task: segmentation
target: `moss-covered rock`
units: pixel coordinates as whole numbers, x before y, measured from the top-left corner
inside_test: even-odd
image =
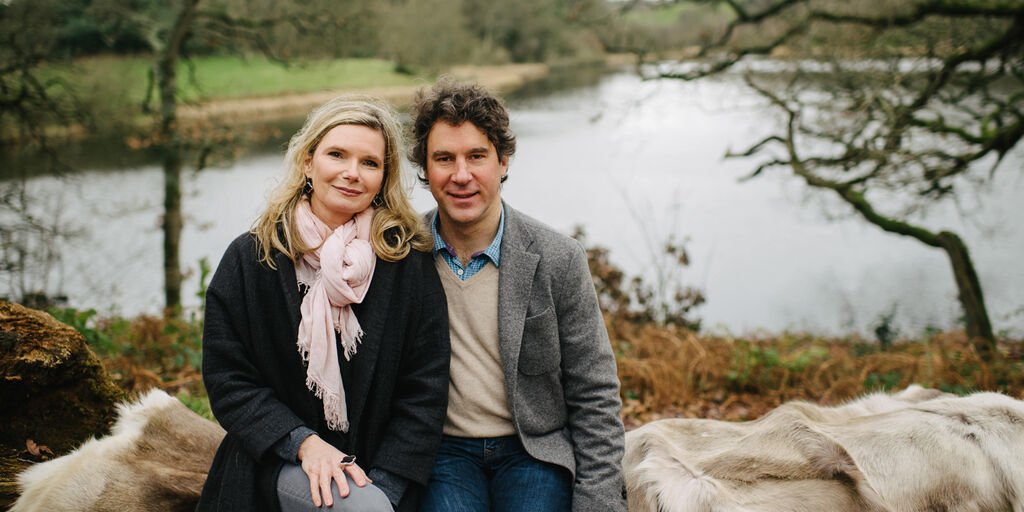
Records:
[[[4,425],[0,432],[0,509],[6,509],[15,497],[14,476],[28,464],[19,454],[26,450],[26,441],[32,439],[36,444],[46,446],[58,456],[71,450],[90,437],[106,434],[114,418],[115,404],[124,398],[122,391],[114,385],[103,367],[78,331],[58,321],[49,314],[0,300],[0,425]]]

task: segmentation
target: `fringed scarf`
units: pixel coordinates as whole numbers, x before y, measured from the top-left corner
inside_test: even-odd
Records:
[[[307,366],[306,386],[323,401],[325,418],[330,429],[347,432],[349,427],[344,387],[342,382],[335,333],[339,334],[346,361],[353,357],[363,332],[349,304],[361,303],[369,287],[376,260],[369,238],[373,211],[372,206],[355,215],[349,221],[333,230],[312,212],[308,201],[300,201],[295,210],[295,221],[300,237],[305,245],[316,249],[302,255],[301,265],[307,265],[314,275],[301,304],[301,319],[298,331],[297,346]]]

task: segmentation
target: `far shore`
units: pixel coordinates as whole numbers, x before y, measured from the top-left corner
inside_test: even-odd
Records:
[[[220,100],[179,107],[178,116],[182,121],[207,120],[230,123],[280,120],[297,117],[297,113],[304,113],[340,94],[363,94],[379,97],[396,106],[412,104],[417,90],[430,83],[425,79],[421,85],[411,85],[329,90],[276,96]],[[459,80],[478,83],[502,94],[512,91],[531,81],[542,79],[549,74],[550,68],[547,64],[530,63],[493,66],[455,66],[446,73]]]
[[[340,94],[363,94],[379,97],[397,107],[411,105],[418,89],[431,84],[426,79],[420,85],[410,85],[328,90],[314,92],[264,97],[220,100],[179,107],[178,116],[182,121],[203,120],[214,120],[227,123],[269,121],[296,118],[298,113],[304,113]],[[476,66],[464,65],[451,67],[444,73],[458,80],[482,85],[502,95],[512,92],[531,82],[545,78],[551,73],[553,65],[544,63],[513,63],[493,66]],[[624,54],[609,54],[604,60],[607,67],[621,67],[635,61],[635,56]]]
[[[219,124],[237,124],[269,122],[299,118],[315,107],[340,94],[360,94],[376,96],[399,108],[411,105],[418,90],[431,84],[431,80],[424,78],[419,84],[409,85],[333,89],[310,92],[214,100],[193,104],[179,104],[176,112],[180,124],[210,121]],[[543,79],[549,75],[554,68],[578,65],[602,65],[601,60],[590,61],[549,64],[545,63],[516,63],[488,66],[459,65],[451,67],[443,73],[461,81],[483,85],[501,95],[509,94],[531,82]],[[69,136],[75,140],[89,137],[89,131],[78,125],[62,126],[44,128],[47,137],[62,137]],[[629,54],[607,54],[604,59],[603,65],[610,68],[622,68],[635,62],[636,56]],[[17,144],[21,134],[8,132],[0,135],[0,142],[11,142]],[[151,122],[151,117],[138,121],[141,126]]]

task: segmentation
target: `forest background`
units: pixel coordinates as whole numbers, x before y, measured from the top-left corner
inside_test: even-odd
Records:
[[[408,0],[284,1],[258,0],[0,0],[0,147],[6,163],[0,183],[0,267],[11,301],[46,310],[82,333],[117,384],[128,394],[159,386],[210,417],[201,378],[202,308],[181,307],[181,280],[198,279],[200,304],[211,269],[205,261],[192,265],[178,261],[178,238],[188,213],[181,211],[181,173],[236,159],[254,144],[280,144],[282,135],[261,122],[297,105],[287,102],[266,108],[280,98],[315,100],[344,89],[386,94],[401,107],[412,91],[446,72],[478,79],[506,77],[495,85],[504,94],[548,69],[628,64],[648,80],[696,80],[764,57],[793,64],[793,71],[774,84],[747,82],[791,119],[786,129],[737,154],[763,157],[751,166],[751,178],[772,167],[784,168],[809,188],[835,194],[866,222],[947,252],[963,308],[962,330],[898,333],[881,317],[871,338],[786,332],[752,336],[701,332],[702,291],[678,278],[689,263],[685,242],[669,238],[657,251],[662,279],[645,280],[611,263],[609,249],[588,244],[582,230],[575,234],[586,246],[619,368],[624,419],[629,427],[666,415],[750,420],[786,400],[805,399],[831,405],[868,391],[896,389],[914,383],[958,393],[993,389],[1024,399],[1023,342],[992,329],[967,248],[953,232],[922,229],[895,212],[884,213],[869,202],[876,191],[910,197],[905,211],[924,208],[998,172],[1021,173],[1000,163],[1020,142],[1024,107],[1024,3],[1011,1],[802,1]],[[164,171],[164,311],[130,317],[100,315],[86,303],[66,307],[46,277],[68,236],[60,223],[35,214],[24,181],[39,174],[66,175],[82,163],[71,148],[101,137],[120,139],[127,159],[136,153],[161,163]],[[829,84],[825,98],[807,96],[800,84],[810,73]],[[800,154],[808,137],[828,141],[827,154]]]

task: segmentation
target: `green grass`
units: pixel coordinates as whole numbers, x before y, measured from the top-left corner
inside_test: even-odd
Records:
[[[396,73],[390,61],[379,59],[349,59],[292,61],[284,65],[259,57],[248,58],[214,56],[197,58],[180,64],[178,70],[179,99],[187,102],[311,92],[323,90],[365,88],[401,85],[419,85],[422,81],[417,77]],[[140,105],[145,95],[152,58],[142,57],[102,57],[85,59],[43,71],[43,76],[63,79],[74,85],[87,97],[106,97],[110,101],[127,106]]]
[[[726,5],[719,5],[711,7],[704,5],[681,2],[663,6],[656,6],[645,8],[636,8],[626,12],[623,18],[626,22],[644,25],[658,25],[662,26],[681,25],[693,25],[692,20],[704,20],[709,16],[717,18],[728,19],[732,18],[732,12]]]
[[[415,77],[396,73],[392,62],[379,59],[343,59],[324,61],[292,62],[287,67],[262,59],[243,59],[228,57],[208,57],[196,62],[195,75],[199,88],[188,82],[182,82],[184,95],[196,99],[205,99],[272,95],[287,92],[306,92],[323,90],[361,88],[400,85],[414,85],[418,83]]]
[[[197,395],[193,395],[189,390],[181,390],[176,396],[179,400],[191,410],[203,417],[212,421],[216,421],[211,409],[208,396],[204,393]]]

